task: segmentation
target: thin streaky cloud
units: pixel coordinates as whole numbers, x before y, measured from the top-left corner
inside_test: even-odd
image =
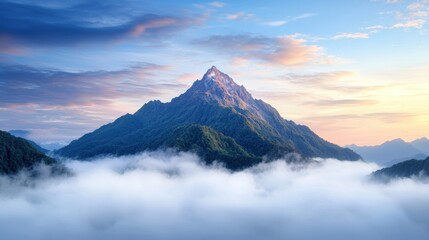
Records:
[[[405,22],[397,23],[392,26],[392,28],[406,28],[404,29],[414,28],[421,29],[426,24],[426,20],[422,19],[418,19],[416,20],[410,20]]]
[[[336,40],[339,39],[346,39],[344,38],[353,39],[365,39],[369,38],[369,34],[368,33],[358,32],[356,33],[344,33],[338,34],[332,37],[332,39]]]
[[[9,2],[2,2],[0,5],[0,51],[7,53],[14,53],[25,47],[40,46],[50,47],[55,46],[74,46],[85,43],[109,43],[126,40],[139,39],[145,39],[147,40],[163,36],[165,37],[184,29],[201,23],[201,18],[190,18],[171,15],[162,15],[150,13],[137,13],[126,15],[127,17],[120,21],[109,20],[97,21],[90,17],[88,13],[83,9],[65,8],[56,8]],[[105,7],[102,4],[96,12],[105,19],[115,19],[116,13],[111,11],[111,7]]]
[[[142,94],[156,96],[167,89],[184,88],[185,84],[174,82],[158,82],[151,80],[156,72],[165,70],[170,68],[165,66],[150,64],[141,64],[141,65],[115,71],[100,71],[70,72],[59,70],[43,69],[22,65],[0,65],[0,73],[1,81],[4,85],[0,90],[0,106],[5,106],[14,107],[22,105],[35,104],[52,106],[91,105],[95,103],[111,102],[119,99],[123,97],[130,98],[138,98]]]
[[[220,8],[225,6],[226,4],[224,2],[214,1],[215,2],[210,2],[209,5],[211,6]]]
[[[282,20],[277,20],[279,21],[275,21],[265,22],[265,25],[276,27],[285,25],[289,22],[288,21]]]
[[[233,13],[226,15],[226,19],[229,20],[241,20],[250,19],[254,17],[254,14],[243,12],[235,12],[237,13]]]
[[[303,19],[309,18],[317,15],[313,13],[305,13],[300,15],[299,15],[286,20],[280,20],[264,22],[265,25],[275,27],[283,26],[289,23]]]
[[[386,28],[382,25],[371,25],[373,26],[369,26],[364,29],[370,30],[375,30],[382,29]]]
[[[304,102],[304,105],[308,105],[320,107],[327,107],[331,108],[333,106],[363,106],[374,105],[378,103],[378,101],[373,99],[321,99],[314,101],[310,101]]]

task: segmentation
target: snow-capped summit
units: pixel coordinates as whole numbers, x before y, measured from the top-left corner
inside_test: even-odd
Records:
[[[206,72],[205,76],[206,75],[205,77],[212,79],[215,79],[217,74],[218,76],[221,72],[214,66],[213,66]]]
[[[220,71],[214,66],[212,66],[204,75],[202,79],[202,81],[209,82],[216,82],[216,83],[221,85],[231,92],[232,88],[239,87],[233,80],[233,79],[226,74]]]
[[[234,82],[234,80],[226,74],[217,69],[215,66],[212,66],[204,75],[201,80],[197,80],[192,86],[184,95],[188,96],[193,95],[193,97],[197,96],[217,101],[220,105],[221,104],[225,106],[236,107],[244,109],[248,109],[251,104],[252,106],[254,100],[249,92],[242,86],[240,86]]]

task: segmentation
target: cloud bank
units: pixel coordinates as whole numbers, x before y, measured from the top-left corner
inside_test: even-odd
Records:
[[[19,181],[11,181],[5,178],[0,178],[0,231],[5,239],[391,239],[426,239],[429,235],[429,189],[426,184],[405,180],[386,185],[368,182],[367,175],[378,167],[360,162],[340,162],[331,159],[300,170],[281,161],[261,165],[249,170],[232,173],[220,167],[208,167],[200,165],[196,156],[185,153],[156,152],[117,158],[107,157],[91,162],[68,161],[66,165],[76,172],[75,177],[39,181],[24,185]]]

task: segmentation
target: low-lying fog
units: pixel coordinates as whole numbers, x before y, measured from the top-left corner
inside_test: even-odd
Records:
[[[209,167],[200,165],[195,155],[185,153],[177,154],[162,152],[155,152],[118,158],[108,157],[91,162],[67,161],[66,165],[76,173],[73,177],[50,178],[33,181],[23,177],[13,180],[4,177],[0,178],[0,237],[4,239],[76,240],[95,239],[193,239],[197,240],[218,239],[331,239],[390,239],[429,239],[429,184],[408,180],[395,181],[388,184],[375,183],[368,180],[368,174],[377,169],[376,165],[359,162],[343,162],[329,159],[305,168],[287,165],[281,160],[239,172],[230,172],[220,167]]]

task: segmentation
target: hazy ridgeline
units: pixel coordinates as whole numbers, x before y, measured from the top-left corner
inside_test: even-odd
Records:
[[[90,162],[67,160],[66,165],[76,173],[72,177],[47,178],[34,181],[26,178],[24,173],[14,180],[4,177],[0,179],[0,229],[3,239],[240,239],[428,239],[429,233],[429,190],[427,184],[410,179],[394,181],[388,184],[372,183],[367,176],[379,166],[360,162],[326,160],[306,166],[290,165],[281,160],[233,173],[221,167],[209,167],[201,165],[195,155],[185,153],[153,152],[116,158],[106,157]]]

